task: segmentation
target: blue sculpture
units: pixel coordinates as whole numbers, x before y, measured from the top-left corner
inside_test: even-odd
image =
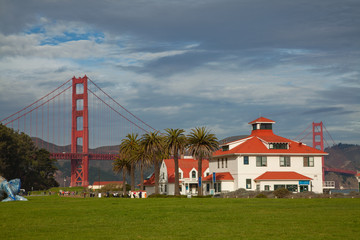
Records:
[[[15,179],[8,181],[7,180],[0,177],[0,200],[2,200],[2,202],[15,201],[27,201],[27,199],[21,196],[17,195],[20,191],[21,182],[20,179]],[[7,196],[7,198],[4,197]]]

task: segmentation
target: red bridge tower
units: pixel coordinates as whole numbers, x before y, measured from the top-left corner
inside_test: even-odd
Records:
[[[313,122],[312,124],[313,130],[313,147],[318,149],[322,151],[324,151],[323,133],[323,124],[322,122],[318,123]],[[323,182],[325,178],[324,166],[325,168],[324,161],[324,155],[322,158],[322,164],[323,178]]]
[[[82,143],[82,150],[81,159],[71,159],[71,182],[70,186],[83,186],[85,187],[89,185],[88,177],[89,159],[88,153],[89,145],[88,112],[88,89],[87,87],[88,79],[86,75],[82,78],[72,78],[72,119],[71,142],[71,153],[78,153],[78,146]]]

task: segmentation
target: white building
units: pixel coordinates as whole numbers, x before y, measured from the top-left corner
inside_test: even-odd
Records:
[[[283,187],[293,192],[312,191],[318,193],[323,193],[323,163],[322,159],[327,153],[298,142],[278,136],[273,133],[272,126],[275,122],[269,119],[261,117],[249,123],[252,127],[252,131],[250,136],[231,142],[221,145],[221,149],[217,151],[213,154],[213,158],[209,161],[209,171],[211,175],[204,179],[205,193],[209,194],[212,187],[216,192],[227,191],[234,191],[240,188],[251,190],[272,191]],[[216,175],[216,182],[213,184],[212,175],[213,171]]]
[[[197,195],[198,181],[198,161],[191,158],[185,158],[183,159],[179,159],[179,180],[180,194],[183,195],[191,194],[192,195]],[[175,164],[173,159],[163,159],[160,169],[160,173],[159,184],[160,194],[174,195],[175,191]],[[150,178],[144,181],[145,191],[150,195],[155,192],[154,183],[155,185],[155,178],[153,173]],[[202,160],[202,177],[206,177],[209,173],[209,160]]]

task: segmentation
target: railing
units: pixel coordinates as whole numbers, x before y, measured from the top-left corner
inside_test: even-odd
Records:
[[[335,188],[335,181],[324,181],[323,184],[323,188]]]

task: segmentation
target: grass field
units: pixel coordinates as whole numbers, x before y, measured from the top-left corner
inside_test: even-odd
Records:
[[[0,203],[0,239],[144,239],[328,239],[359,239],[360,233],[360,199],[232,199],[145,199],[89,198],[85,199],[53,196],[45,196],[41,197],[29,197],[29,202],[16,202]]]

